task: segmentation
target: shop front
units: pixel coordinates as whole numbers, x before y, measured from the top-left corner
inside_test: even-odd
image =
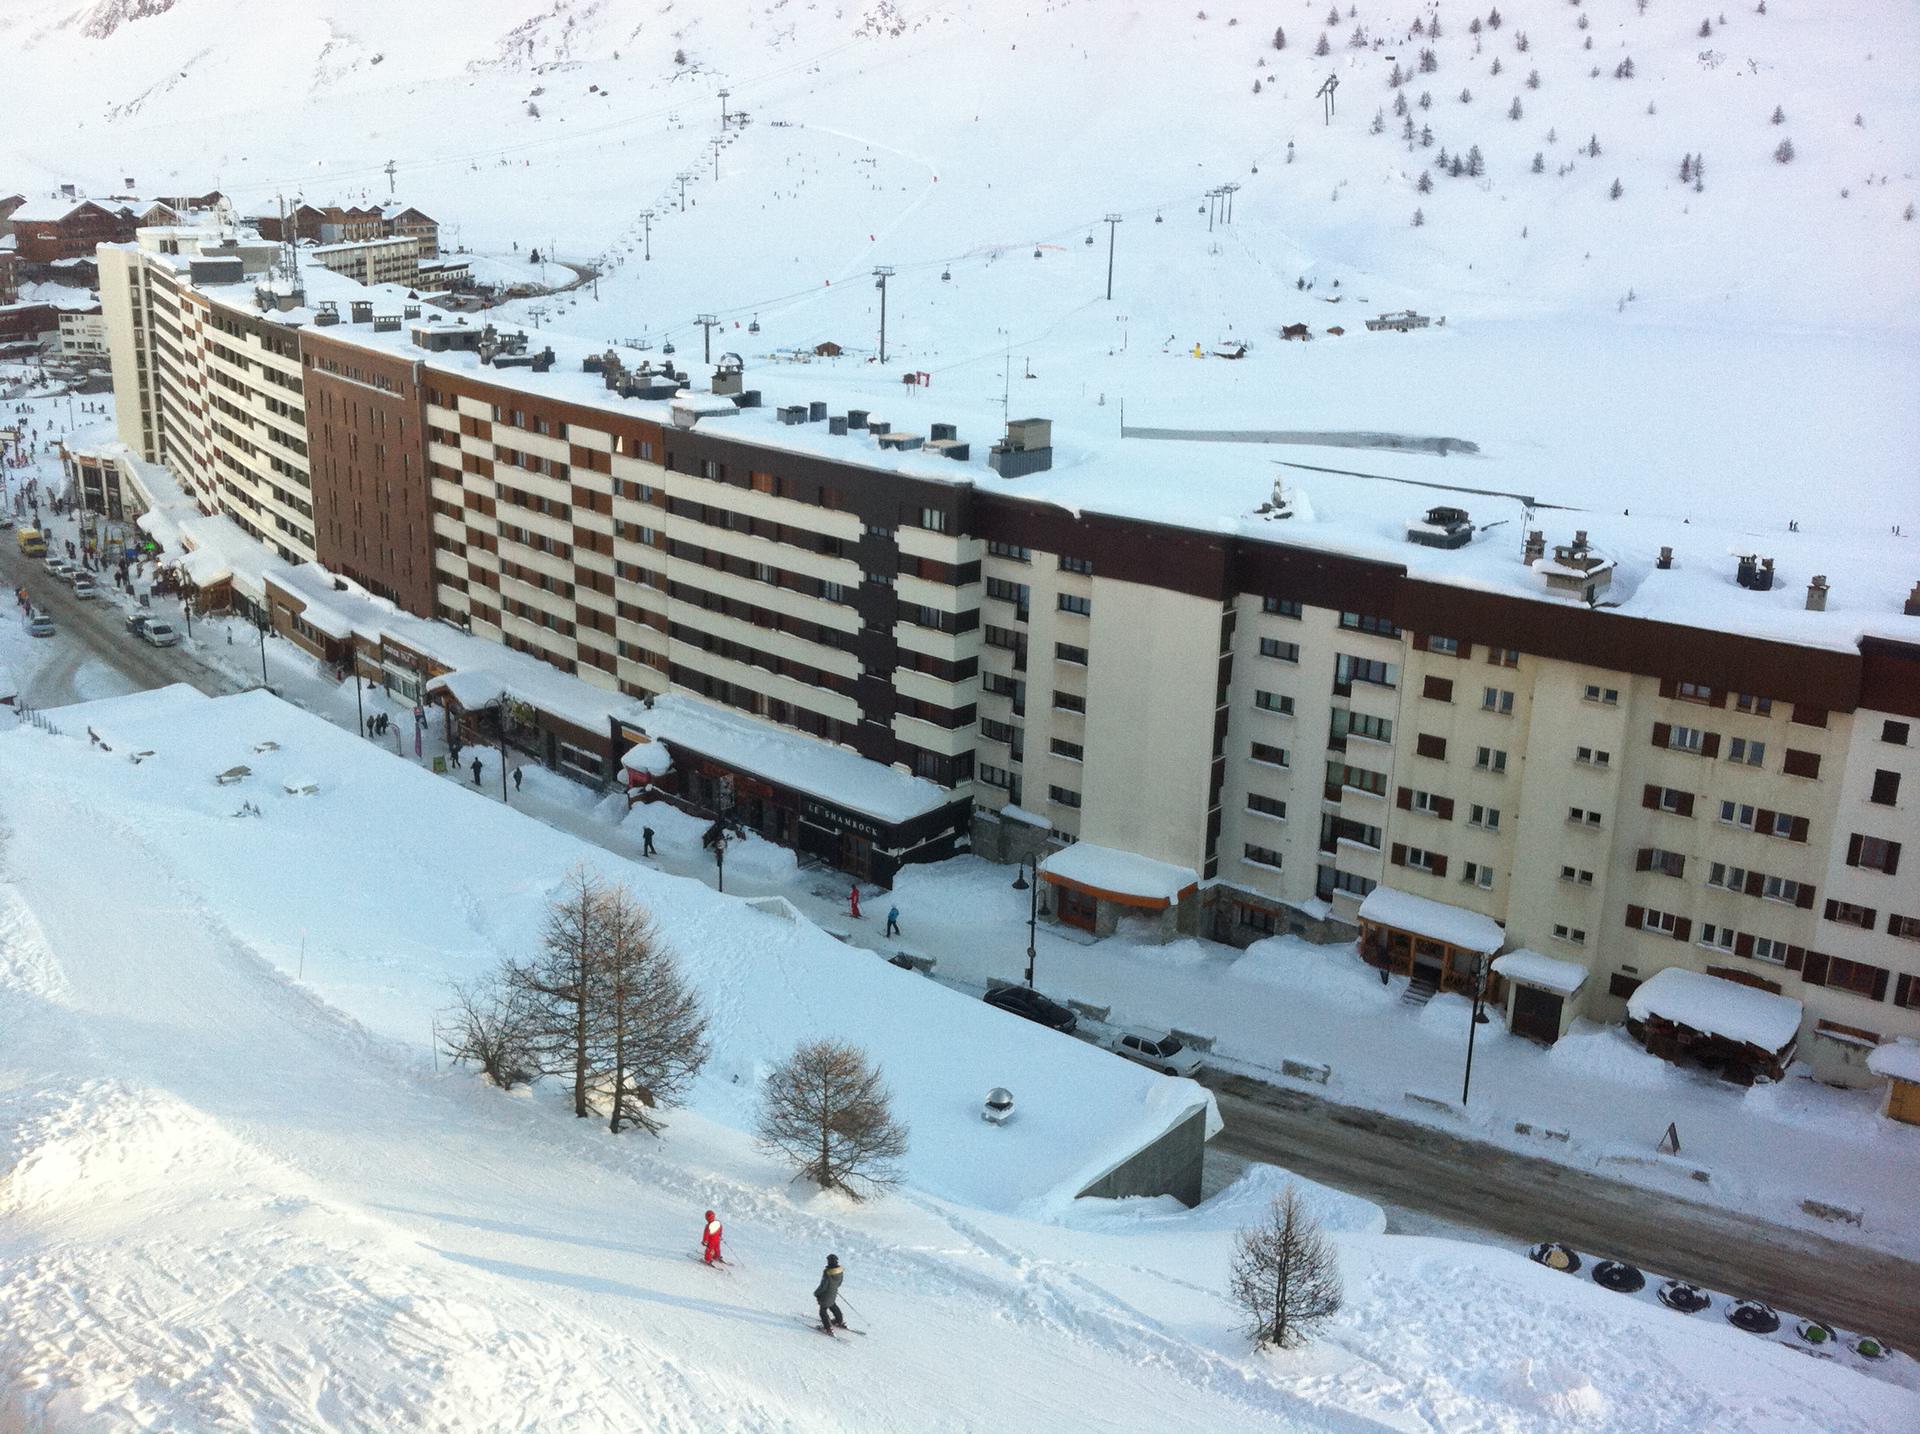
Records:
[[[1358,909],[1361,954],[1372,965],[1442,991],[1463,990],[1471,994],[1482,977],[1483,963],[1504,944],[1505,932],[1497,922],[1478,913],[1380,885],[1369,893]]]

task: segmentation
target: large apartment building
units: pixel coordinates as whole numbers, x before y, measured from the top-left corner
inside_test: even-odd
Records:
[[[1010,423],[982,462],[949,424],[906,434],[865,412],[814,403],[765,406],[731,357],[706,382],[543,333],[544,348],[374,292],[339,317],[256,289],[238,257],[173,253],[144,234],[138,247],[101,251],[122,437],[295,562],[311,558],[415,613],[529,654],[609,695],[609,710],[670,693],[740,715],[706,747],[681,718],[662,728],[683,797],[754,793],[754,824],[798,846],[807,823],[834,828],[814,849],[884,879],[898,862],[972,847],[1003,860],[1038,855],[1053,917],[1095,928],[1201,932],[1241,944],[1276,931],[1360,935],[1369,960],[1449,989],[1479,982],[1483,957],[1507,951],[1501,999],[1516,1028],[1553,1040],[1576,1014],[1619,1020],[1639,982],[1676,965],[1801,1001],[1801,1052],[1824,1077],[1864,1082],[1864,1053],[1895,1035],[1920,1035],[1920,888],[1902,854],[1920,831],[1920,601],[1852,577],[1854,609],[1830,611],[1825,578],[1776,591],[1771,559],[1724,560],[1724,539],[1699,530],[1626,583],[1585,534],[1521,534],[1496,554],[1457,510],[1410,511],[1403,541],[1330,541],[1279,492],[1224,521],[1206,509],[1205,456],[1169,448],[1195,496],[1191,522],[1050,488],[1053,435],[1045,421]],[[795,775],[815,749],[937,793],[910,810],[849,794],[830,812]],[[629,709],[609,743],[654,734]]]

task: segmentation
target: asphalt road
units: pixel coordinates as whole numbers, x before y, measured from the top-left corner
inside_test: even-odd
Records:
[[[1783,1309],[1879,1337],[1908,1352],[1920,1351],[1920,1263],[1458,1137],[1431,1127],[1236,1076],[1209,1074],[1203,1078],[1217,1095],[1226,1127],[1213,1144],[1232,1154],[1283,1166],[1306,1177],[1393,1206],[1503,1235],[1522,1245],[1549,1239],[1738,1296],[1760,1298]]]
[[[45,571],[42,561],[21,556],[11,531],[0,532],[0,577],[4,577],[7,597],[24,581],[33,604],[52,615],[58,632],[54,638],[35,640],[51,649],[47,657],[31,674],[21,673],[23,699],[31,706],[48,708],[85,700],[88,694],[75,688],[75,677],[83,665],[93,661],[117,673],[132,690],[146,690],[185,681],[211,696],[239,690],[233,680],[179,648],[155,649],[126,631],[123,606],[107,597],[82,602],[73,595],[72,589]],[[163,598],[156,606],[156,615],[182,628],[177,604]]]

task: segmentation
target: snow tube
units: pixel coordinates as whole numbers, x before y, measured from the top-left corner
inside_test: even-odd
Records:
[[[1708,1308],[1711,1303],[1711,1297],[1697,1287],[1682,1280],[1670,1279],[1663,1284],[1657,1293],[1658,1300],[1668,1308],[1684,1314],[1692,1314]]]
[[[1831,1344],[1835,1341],[1835,1331],[1830,1327],[1816,1321],[1805,1320],[1798,1323],[1795,1331],[1800,1340],[1814,1346],[1823,1346]]]
[[[1776,1332],[1780,1325],[1779,1316],[1770,1306],[1761,1301],[1748,1299],[1735,1302],[1727,1311],[1727,1320],[1741,1329],[1751,1333],[1766,1335]]]
[[[1604,1260],[1596,1263],[1591,1273],[1594,1282],[1609,1290],[1624,1293],[1633,1293],[1642,1289],[1647,1281],[1644,1274],[1637,1268],[1623,1262]]]
[[[1528,1254],[1530,1259],[1549,1268],[1568,1273],[1578,1272],[1582,1263],[1580,1256],[1566,1244],[1558,1242],[1543,1242],[1530,1247]]]
[[[1859,1336],[1852,1346],[1854,1352],[1869,1360],[1881,1360],[1887,1358],[1890,1352],[1881,1340],[1868,1336]]]

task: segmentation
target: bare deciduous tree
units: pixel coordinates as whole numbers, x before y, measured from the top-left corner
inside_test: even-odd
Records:
[[[1336,1259],[1319,1228],[1291,1185],[1276,1199],[1263,1223],[1238,1233],[1231,1277],[1230,1297],[1248,1316],[1250,1334],[1256,1343],[1285,1348],[1305,1345],[1317,1325],[1339,1310],[1342,1294]]]
[[[589,995],[598,1067],[605,1071],[610,1108],[610,1131],[617,1134],[629,1123],[656,1135],[662,1126],[654,1111],[678,1104],[710,1053],[705,1020],[696,995],[662,941],[648,914],[623,886],[601,892],[601,922],[606,942],[605,958],[596,964]]]
[[[542,928],[540,952],[531,961],[507,963],[504,979],[529,1014],[529,1039],[541,1074],[571,1076],[576,1117],[585,1118],[592,1113],[588,1095],[604,1075],[595,1038],[593,990],[601,975],[607,952],[607,891],[601,879],[582,865],[569,872],[564,888],[551,902]]]
[[[452,988],[452,1003],[436,1023],[440,1046],[452,1061],[472,1061],[497,1085],[506,1090],[530,1080],[538,1065],[530,1036],[530,1013],[517,991],[496,974],[473,983],[457,984]]]
[[[788,1060],[773,1072],[763,1092],[757,1132],[761,1145],[789,1159],[800,1173],[824,1188],[841,1190],[856,1199],[898,1183],[898,1162],[908,1148],[908,1130],[890,1114],[890,1095],[877,1068],[870,1065],[863,1051],[847,1042],[821,1040],[802,1043]]]

